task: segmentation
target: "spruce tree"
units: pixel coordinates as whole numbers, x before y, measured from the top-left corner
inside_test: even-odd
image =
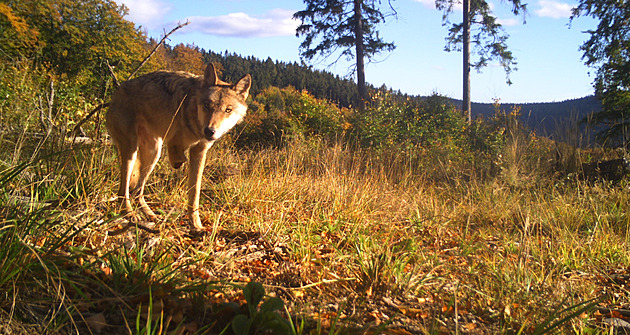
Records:
[[[369,99],[365,78],[365,60],[370,61],[375,56],[382,52],[388,52],[395,49],[395,45],[391,42],[385,42],[380,36],[376,29],[377,25],[384,22],[387,16],[396,14],[388,1],[391,10],[389,14],[381,9],[382,4],[380,0],[303,0],[307,8],[294,14],[294,18],[302,21],[301,25],[297,29],[296,33],[297,37],[304,36],[304,40],[300,46],[300,56],[307,61],[312,61],[318,56],[326,58],[336,55],[336,59],[331,64],[335,63],[344,56],[347,60],[355,59],[355,65],[352,72],[356,72],[359,97],[358,106],[362,111],[365,103]]]

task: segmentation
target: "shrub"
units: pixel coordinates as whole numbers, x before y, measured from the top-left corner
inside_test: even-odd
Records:
[[[16,62],[0,66],[0,125],[14,130],[30,129],[28,131],[45,132],[52,128],[64,133],[69,130],[83,117],[90,111],[97,102],[86,95],[78,84],[64,76],[59,76],[42,66],[31,65],[29,61],[18,61]],[[95,123],[89,123],[90,127],[96,127]]]
[[[302,140],[308,137],[316,137],[330,142],[344,133],[345,115],[347,111],[326,100],[317,99],[305,91],[298,91],[291,87],[281,89],[276,87],[269,87],[256,97],[250,104],[249,114],[237,140],[238,144],[248,146],[256,145],[281,147],[289,140]],[[239,133],[238,129],[234,132]]]
[[[466,122],[462,115],[457,111],[448,98],[435,94],[426,98],[419,103],[414,103],[406,101],[396,101],[389,91],[378,91],[373,98],[372,102],[366,109],[364,113],[356,113],[352,121],[354,126],[352,134],[354,139],[364,147],[376,147],[384,145],[419,145],[423,146],[444,145],[463,145],[465,138]]]
[[[476,167],[483,175],[500,176],[502,180],[511,185],[518,185],[538,180],[543,176],[552,175],[558,167],[557,155],[558,149],[558,144],[546,138],[537,136],[535,132],[529,129],[520,118],[520,107],[514,106],[506,111],[496,102],[495,107],[495,114],[487,120],[480,118],[471,123],[470,140],[471,149],[475,154]]]

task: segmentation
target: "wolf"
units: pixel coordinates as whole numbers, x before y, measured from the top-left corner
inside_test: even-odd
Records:
[[[120,166],[120,186],[117,194],[122,204],[123,214],[133,214],[130,198],[130,192],[136,192],[142,212],[152,221],[157,220],[157,216],[147,204],[144,198],[144,190],[148,177],[159,160],[164,142],[170,164],[173,168],[178,169],[186,162],[185,152],[188,151],[188,196],[187,215],[191,222],[193,230],[203,230],[199,214],[200,187],[208,149],[223,135],[244,118],[248,107],[246,102],[252,82],[251,76],[247,73],[233,85],[218,79],[214,65],[210,63],[206,68],[203,76],[182,72],[158,71],[124,82],[113,95],[106,117],[106,127],[113,142],[117,148]]]

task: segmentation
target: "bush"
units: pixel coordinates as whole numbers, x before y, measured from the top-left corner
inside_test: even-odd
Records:
[[[366,109],[364,113],[354,115],[352,122],[354,126],[352,134],[355,141],[366,147],[378,147],[384,145],[430,146],[435,145],[463,145],[465,139],[466,121],[461,114],[457,111],[448,98],[435,94],[426,98],[419,103],[413,103],[406,101],[401,102],[395,101],[390,92],[380,91],[374,95],[372,102]]]
[[[471,151],[475,153],[475,166],[482,175],[500,176],[503,181],[510,185],[523,185],[540,180],[541,177],[554,174],[559,166],[558,155],[558,144],[547,138],[537,136],[535,132],[529,129],[520,119],[520,107],[516,106],[506,111],[497,103],[495,107],[495,114],[487,120],[480,118],[473,121],[470,133],[470,139]]]
[[[91,110],[98,101],[85,95],[83,91],[78,84],[62,76],[58,76],[43,66],[32,66],[29,61],[20,61],[0,66],[0,126],[15,130],[26,130],[38,132],[47,132],[51,127],[63,133],[69,130]],[[95,123],[89,123],[92,128],[96,127]]]
[[[293,140],[303,140],[307,138],[314,137],[328,141],[332,141],[343,135],[347,110],[338,107],[329,101],[315,98],[306,91],[298,91],[291,87],[284,88],[270,87],[254,98],[250,105],[249,113],[242,129],[236,129],[234,133],[240,133],[236,144],[247,146],[271,146],[280,147]]]

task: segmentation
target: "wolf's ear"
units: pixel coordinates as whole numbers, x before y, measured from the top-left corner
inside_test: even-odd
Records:
[[[251,78],[250,74],[248,74],[244,76],[234,85],[234,90],[239,94],[243,95],[244,99],[248,98],[249,91],[251,87]]]
[[[213,64],[214,63],[209,63],[206,68],[204,74],[204,86],[215,86],[217,85],[219,80],[218,79],[215,68]]]

